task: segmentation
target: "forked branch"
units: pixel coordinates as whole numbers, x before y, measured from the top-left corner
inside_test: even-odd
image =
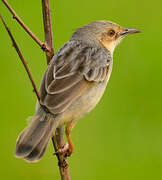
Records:
[[[2,0],[2,1],[11,13],[12,14],[14,19],[16,19],[16,20],[22,27],[32,38],[41,48],[42,49],[47,52],[48,52],[50,51],[45,43],[40,41],[39,39],[29,28],[21,19],[17,14],[12,8],[9,3],[5,0]]]

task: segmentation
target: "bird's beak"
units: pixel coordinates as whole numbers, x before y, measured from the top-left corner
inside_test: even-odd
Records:
[[[124,36],[128,34],[138,33],[142,32],[140,30],[133,28],[125,28],[124,31],[119,33],[119,36]]]

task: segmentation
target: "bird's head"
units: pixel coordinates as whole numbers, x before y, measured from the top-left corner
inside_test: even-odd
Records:
[[[137,33],[141,32],[137,29],[129,28],[124,28],[121,26],[115,23],[109,21],[103,20],[98,20],[100,21],[95,21],[88,24],[76,30],[72,36],[72,39],[79,40],[84,42],[88,44],[95,45],[99,43],[99,44],[103,46],[109,51],[110,51],[112,54],[115,48],[124,37],[129,34]]]

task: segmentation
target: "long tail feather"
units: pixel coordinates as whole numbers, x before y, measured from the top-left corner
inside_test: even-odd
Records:
[[[16,148],[15,153],[16,157],[21,158],[23,158],[28,161],[33,162],[40,160],[40,159],[43,155],[45,151],[49,141],[57,127],[58,120],[52,115],[48,113],[44,112],[43,113],[39,113],[35,116],[34,117],[32,121],[27,128],[25,128],[19,136],[16,144]]]

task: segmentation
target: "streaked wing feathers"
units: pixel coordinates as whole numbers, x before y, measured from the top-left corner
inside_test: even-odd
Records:
[[[40,90],[41,98],[41,103],[47,107],[51,112],[55,114],[64,112],[69,106],[72,102],[83,94],[89,89],[97,82],[104,81],[107,75],[108,71],[108,64],[109,60],[108,58],[108,54],[100,48],[93,48],[81,45],[80,43],[73,42],[69,42],[62,47],[54,57],[51,61],[43,78]]]

